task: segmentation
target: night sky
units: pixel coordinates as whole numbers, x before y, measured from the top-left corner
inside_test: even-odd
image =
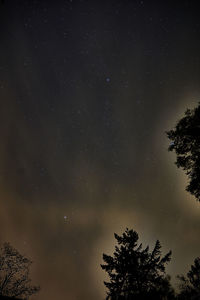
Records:
[[[8,0],[0,6],[0,217],[0,242],[8,241],[21,252],[33,260],[32,275],[33,283],[42,285],[40,293],[31,299],[44,300],[67,299],[72,300],[105,299],[105,289],[103,283],[105,273],[100,267],[103,252],[112,255],[115,243],[113,232],[122,233],[127,226],[137,231],[143,244],[153,246],[157,238],[163,246],[163,254],[172,249],[172,260],[167,270],[175,283],[175,275],[187,272],[195,257],[200,256],[200,204],[189,193],[185,192],[186,178],[183,172],[174,165],[175,155],[167,151],[169,143],[165,132],[173,128],[186,109],[198,104],[200,96],[200,25],[198,1],[155,1],[119,0],[95,1],[79,0],[55,1],[23,0],[14,1]]]

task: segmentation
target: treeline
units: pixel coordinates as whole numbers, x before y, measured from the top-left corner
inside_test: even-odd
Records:
[[[105,263],[101,265],[102,269],[106,271],[110,280],[104,283],[107,289],[107,299],[116,300],[151,300],[195,300],[200,299],[200,258],[196,258],[186,276],[182,275],[177,276],[179,280],[179,291],[176,293],[171,284],[169,275],[165,271],[166,265],[171,261],[171,251],[170,251],[162,257],[161,250],[161,245],[158,239],[152,251],[149,250],[149,246],[143,248],[141,243],[138,243],[138,235],[136,231],[130,230],[127,228],[121,236],[115,234],[115,238],[117,242],[113,256],[103,254],[103,259]]]
[[[166,265],[170,262],[172,253],[170,251],[163,256],[161,252],[161,245],[158,239],[151,252],[148,245],[145,249],[139,241],[137,232],[127,228],[121,236],[115,233],[115,238],[117,242],[113,256],[103,254],[103,258],[104,264],[101,265],[102,269],[106,271],[110,280],[104,283],[107,289],[107,300],[200,300],[200,259],[198,256],[186,275],[178,275],[179,285],[179,290],[175,291],[171,284],[170,277],[166,272]],[[21,254],[9,244],[5,242],[0,251],[0,300],[19,299],[29,299],[30,296],[39,292],[40,287],[31,285],[31,281],[29,277],[29,270],[32,262]]]
[[[127,228],[121,236],[114,234],[117,242],[113,256],[103,254],[103,259],[104,263],[100,266],[107,272],[109,279],[105,284],[107,291],[107,300],[169,300],[200,300],[200,257],[197,257],[187,274],[177,276],[179,281],[179,289],[176,293],[170,282],[170,277],[165,271],[166,265],[171,261],[171,251],[162,256],[160,242],[157,240],[152,251],[148,247],[144,248],[138,242],[138,236],[137,232]],[[177,158],[176,165],[184,169],[190,181],[186,189],[200,201],[200,104],[196,109],[186,111],[184,117],[176,124],[175,128],[167,132],[168,137],[171,141],[168,151],[174,151]],[[8,243],[4,243],[0,251],[0,299],[28,299],[33,295],[39,292],[40,287],[32,285],[29,276],[29,270],[32,262],[21,254]]]
[[[116,300],[136,300],[140,299],[167,300],[200,300],[200,257],[197,257],[186,275],[178,275],[179,285],[179,289],[176,293],[170,282],[170,276],[165,273],[166,264],[170,262],[171,258],[171,251],[162,257],[161,254],[161,245],[158,240],[155,244],[154,248],[151,252],[148,247],[142,249],[142,244],[138,244],[138,235],[135,231],[126,229],[122,236],[114,234],[118,244],[112,257],[103,253],[103,259],[106,264],[100,265],[108,274],[110,281],[105,283],[107,290],[107,299]],[[187,109],[183,117],[179,120],[174,128],[166,133],[170,141],[169,151],[174,151],[176,155],[176,164],[178,168],[182,168],[186,173],[189,183],[186,190],[195,196],[196,200],[200,202],[200,103],[195,109]]]

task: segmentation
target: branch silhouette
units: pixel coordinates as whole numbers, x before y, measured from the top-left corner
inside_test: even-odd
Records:
[[[40,286],[34,286],[30,284],[31,280],[29,277],[30,269],[32,262],[27,258],[22,255],[14,248],[8,243],[4,243],[0,251],[0,297],[6,296],[8,297],[12,297],[24,299],[28,299],[32,295],[40,291]]]

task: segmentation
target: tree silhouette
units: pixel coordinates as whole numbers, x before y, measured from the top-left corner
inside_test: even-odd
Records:
[[[41,289],[37,286],[30,285],[31,280],[29,278],[29,272],[30,266],[32,262],[28,259],[22,255],[8,243],[4,243],[0,251],[0,297],[3,296],[14,297],[23,299],[27,299],[33,294],[37,293]]]
[[[167,134],[168,137],[171,141],[170,145],[168,149],[170,151],[175,151],[177,158],[176,162],[177,167],[183,168],[186,172],[189,178],[189,184],[185,189],[195,196],[198,201],[200,201],[200,105],[194,109],[187,109],[183,118],[176,124],[175,129],[168,131]]]
[[[101,265],[102,269],[107,272],[110,280],[110,282],[104,282],[104,283],[108,290],[106,299],[117,300],[146,299],[173,299],[174,293],[169,281],[170,277],[165,275],[165,264],[169,262],[171,258],[171,251],[161,258],[161,246],[158,240],[156,242],[152,252],[149,251],[149,246],[142,250],[142,244],[138,245],[138,234],[134,231],[127,228],[121,236],[114,234],[116,240],[119,245],[115,247],[115,251],[113,257],[105,254],[103,254],[103,259],[105,264]]]
[[[177,298],[181,300],[189,300],[187,299],[194,300],[199,300],[200,298],[200,259],[199,257],[194,260],[194,265],[191,266],[191,270],[187,273],[187,277],[183,276],[184,275],[178,276],[178,278],[180,281],[180,286],[179,284],[180,290],[180,292]]]

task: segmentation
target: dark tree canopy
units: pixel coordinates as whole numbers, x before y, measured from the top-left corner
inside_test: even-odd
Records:
[[[186,300],[190,299],[191,300],[195,300],[200,299],[200,257],[197,257],[194,261],[194,265],[192,265],[190,271],[188,272],[186,277],[182,275],[181,276],[177,276],[180,281],[179,288],[180,288],[180,292],[178,296],[178,299],[182,300]]]
[[[0,251],[0,297],[3,296],[14,297],[22,299],[28,299],[32,295],[38,292],[40,288],[37,286],[33,286],[30,284],[31,280],[29,278],[29,272],[30,266],[32,262],[28,259],[22,255],[8,243],[4,243]]]
[[[182,275],[177,277],[180,281],[180,286],[179,284],[180,290],[180,292],[178,296],[178,299],[183,300],[189,300],[187,299],[194,300],[199,300],[200,298],[200,259],[199,257],[194,260],[194,265],[192,265],[190,271],[188,272],[186,277]]]
[[[115,251],[113,256],[103,254],[103,259],[105,263],[101,266],[108,274],[110,281],[104,283],[108,290],[107,293],[107,299],[116,300],[146,299],[173,299],[174,294],[169,281],[170,277],[165,275],[165,265],[171,260],[171,251],[161,258],[161,246],[158,240],[156,242],[153,250],[149,252],[149,246],[142,250],[142,244],[138,244],[138,234],[132,230],[127,229],[121,236],[115,234],[115,237],[119,246],[115,246]]]
[[[175,129],[168,131],[167,134],[168,137],[171,141],[169,148],[169,151],[175,151],[177,158],[176,163],[177,167],[183,168],[186,172],[189,178],[189,184],[185,189],[195,196],[198,201],[200,201],[200,104],[198,107],[194,109],[190,109],[186,110],[184,117],[177,123]]]

